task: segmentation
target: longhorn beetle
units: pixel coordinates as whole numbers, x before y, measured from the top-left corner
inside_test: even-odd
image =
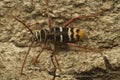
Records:
[[[22,24],[28,29],[32,36],[32,40],[30,45],[26,54],[22,65],[21,72],[20,71],[21,75],[23,73],[23,69],[28,55],[31,49],[32,45],[36,42],[38,43],[41,42],[43,43],[39,54],[37,55],[35,59],[35,63],[39,62],[38,61],[38,59],[40,55],[43,51],[46,45],[45,46],[46,42],[51,42],[51,48],[53,52],[52,53],[51,59],[54,66],[55,67],[58,69],[60,70],[58,71],[62,71],[59,65],[56,55],[55,48],[55,44],[53,43],[64,43],[68,45],[80,48],[86,48],[84,49],[95,50],[87,47],[82,46],[84,47],[77,46],[75,43],[74,45],[74,43],[84,38],[85,36],[85,32],[83,29],[75,28],[66,27],[74,21],[78,19],[82,19],[95,17],[101,14],[106,10],[104,9],[103,9],[100,11],[96,13],[86,16],[81,16],[70,19],[69,21],[65,23],[63,27],[51,27],[51,19],[49,13],[49,4],[48,2],[50,1],[46,0],[45,1],[47,8],[48,24],[48,29],[47,29],[31,30],[29,25],[28,25],[13,15],[11,11],[11,13],[12,17],[16,20]]]

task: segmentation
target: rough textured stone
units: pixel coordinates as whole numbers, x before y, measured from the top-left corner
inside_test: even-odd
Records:
[[[77,49],[73,47],[68,47],[70,48],[69,50],[61,49],[57,55],[61,68],[63,71],[61,74],[57,69],[56,74],[60,75],[55,78],[57,80],[87,80],[88,78],[92,80],[101,80],[105,79],[110,80],[119,80],[120,69],[120,1],[118,0],[63,0],[49,0],[49,3],[50,15],[52,18],[52,26],[62,27],[68,20],[74,17],[84,15],[89,15],[93,13],[99,12],[101,9],[106,8],[107,10],[102,14],[95,18],[87,19],[83,19],[77,20],[70,24],[70,26],[81,28],[85,29],[87,35],[87,39],[83,40],[83,42],[79,42],[75,44],[86,46],[90,46],[92,48],[107,48],[106,50],[101,53],[104,55],[102,56],[99,52],[92,51],[88,51],[83,49]],[[40,23],[42,27],[47,27],[47,11],[44,0],[4,0],[0,1],[0,80],[50,80],[54,79],[53,73],[54,69],[54,67],[52,63],[50,58],[51,54],[51,50],[44,50],[40,57],[39,62],[36,66],[33,62],[35,58],[39,52],[41,43],[40,45],[39,43],[33,46],[27,60],[24,70],[25,75],[20,76],[20,71],[23,60],[23,59],[30,43],[30,39],[31,35],[26,28],[12,17],[11,18],[10,12],[12,11],[14,15],[24,22],[29,25],[34,24],[38,22]],[[113,68],[114,68],[113,73],[108,71],[107,73],[107,69],[104,60],[103,61],[103,56],[106,56]],[[58,44],[58,48],[60,47]]]

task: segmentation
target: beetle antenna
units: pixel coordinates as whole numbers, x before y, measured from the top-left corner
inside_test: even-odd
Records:
[[[30,32],[30,33],[34,35],[34,34],[27,24],[26,24],[22,21],[16,17],[12,14],[12,10],[11,13],[10,13],[13,18],[23,24]]]

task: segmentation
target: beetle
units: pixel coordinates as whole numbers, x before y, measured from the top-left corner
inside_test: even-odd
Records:
[[[78,19],[82,19],[87,18],[95,17],[101,14],[106,10],[104,9],[103,9],[100,11],[96,13],[86,16],[79,16],[71,19],[65,23],[63,27],[51,27],[51,19],[49,13],[49,7],[48,9],[49,5],[48,2],[50,1],[46,0],[45,1],[47,8],[48,23],[48,27],[47,29],[31,30],[29,25],[28,25],[13,15],[11,11],[11,16],[16,20],[25,26],[29,31],[32,35],[31,39],[31,43],[25,56],[22,66],[21,71],[20,73],[23,74],[23,69],[25,65],[26,60],[29,53],[33,44],[34,44],[34,42],[38,43],[41,42],[43,43],[39,54],[37,55],[35,59],[35,63],[39,62],[38,61],[38,59],[40,55],[43,51],[46,45],[44,45],[48,42],[49,42],[53,43],[51,45],[51,50],[53,51],[51,57],[52,62],[54,66],[55,67],[59,69],[59,71],[62,71],[59,64],[56,56],[55,45],[54,43],[58,43],[59,44],[64,43],[68,45],[80,48],[82,48],[91,49],[87,47],[82,47],[78,46],[75,44],[73,43],[80,41],[78,40],[85,39],[83,38],[87,35],[86,34],[84,30],[79,28],[68,27],[66,27],[74,21]]]

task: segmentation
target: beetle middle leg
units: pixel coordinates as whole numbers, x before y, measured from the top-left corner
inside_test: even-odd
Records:
[[[47,18],[48,29],[49,28],[51,28],[51,18],[49,14],[49,0],[43,0],[45,1],[45,5],[47,9],[46,13],[47,15],[48,20]],[[31,27],[35,27],[35,29],[41,29],[43,26],[39,23],[36,23],[28,25]]]
[[[51,56],[51,60],[55,68],[58,68],[61,73],[62,71],[58,62],[58,60],[56,56],[55,45],[53,44],[51,44],[51,50],[53,51]]]

